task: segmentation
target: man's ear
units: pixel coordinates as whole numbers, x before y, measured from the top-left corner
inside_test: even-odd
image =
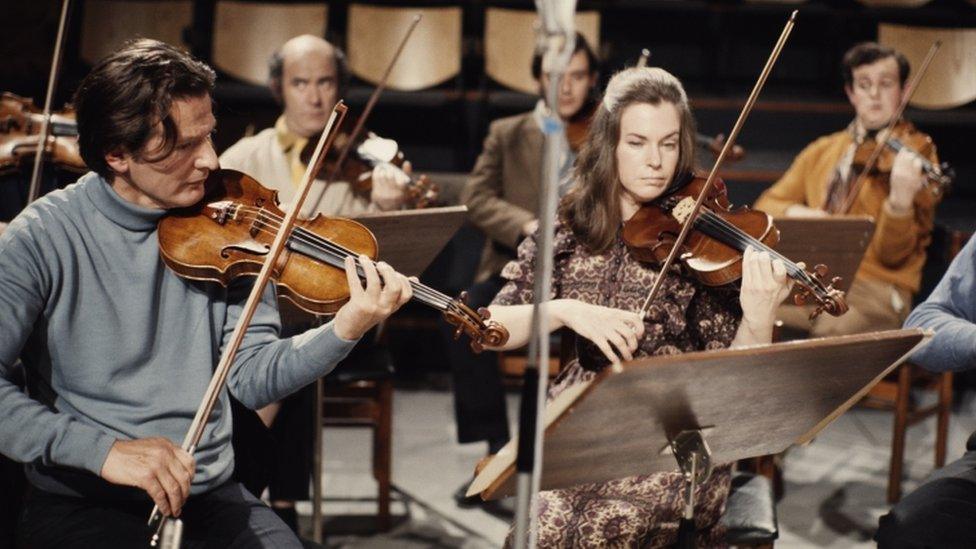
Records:
[[[109,167],[116,173],[121,174],[127,173],[129,169],[130,156],[118,150],[116,150],[105,154],[104,158]]]
[[[853,96],[854,92],[851,86],[845,84],[844,86],[844,90],[847,97],[850,103],[853,104]]]

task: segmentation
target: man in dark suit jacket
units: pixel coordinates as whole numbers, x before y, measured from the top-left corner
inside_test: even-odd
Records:
[[[476,308],[488,305],[504,284],[499,272],[507,262],[516,258],[516,247],[524,237],[533,233],[539,225],[536,218],[541,184],[544,138],[540,125],[549,108],[541,98],[533,111],[493,121],[481,153],[462,193],[462,202],[468,207],[470,219],[487,237],[475,283],[468,291],[468,304]],[[453,342],[449,347],[449,357],[454,374],[455,412],[459,443],[487,441],[489,453],[494,453],[508,441],[509,433],[504,394],[495,353],[472,354],[466,344]],[[598,80],[598,63],[595,54],[582,35],[577,34],[575,49],[560,84],[557,111],[564,123],[592,114],[593,92]],[[532,64],[533,75],[539,83],[540,96],[544,97],[549,80],[540,55],[535,55]],[[560,181],[566,181],[576,156],[566,142],[560,161]],[[463,497],[466,485],[454,495],[459,504],[474,504]]]

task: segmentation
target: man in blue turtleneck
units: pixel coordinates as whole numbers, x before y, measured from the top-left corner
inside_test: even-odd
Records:
[[[215,283],[186,281],[167,269],[159,257],[156,224],[168,209],[193,205],[204,196],[204,180],[219,164],[210,138],[216,124],[210,105],[215,73],[206,65],[161,42],[140,39],[100,62],[80,85],[75,97],[82,155],[93,172],[27,207],[0,237],[0,453],[25,464],[31,487],[18,528],[18,544],[27,547],[144,547],[149,537],[145,522],[153,503],[165,514],[185,519],[184,546],[253,547],[302,547],[295,536],[269,509],[230,479],[233,465],[229,395],[223,392],[193,457],[176,445],[183,439],[250,290],[250,279],[224,288]],[[332,370],[365,332],[410,299],[410,283],[386,265],[359,258],[367,280],[364,288],[358,281],[352,259],[346,262],[352,297],[330,323],[289,339],[278,338],[279,322],[273,288],[268,288],[244,339],[227,382],[228,392],[250,408],[258,408],[285,396]],[[18,390],[9,378],[18,356],[26,367],[29,397]]]

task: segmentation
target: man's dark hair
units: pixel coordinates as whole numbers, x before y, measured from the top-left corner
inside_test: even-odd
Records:
[[[582,50],[587,58],[590,75],[595,74],[599,69],[599,61],[593,49],[581,33],[576,32],[576,37],[575,46],[572,54],[574,55]],[[531,66],[532,75],[537,81],[541,79],[542,73],[543,52],[537,50],[533,56]]]
[[[139,158],[157,123],[162,123],[164,141],[158,151],[153,151],[149,161],[164,158],[172,151],[178,138],[178,130],[170,112],[173,100],[212,94],[216,75],[209,66],[174,47],[159,41],[148,39],[138,39],[126,43],[121,49],[101,60],[82,81],[74,95],[81,155],[88,167],[109,180],[113,173],[105,159],[106,154],[118,151],[125,152]]]
[[[854,46],[845,53],[842,62],[842,69],[844,82],[847,87],[853,87],[853,70],[861,66],[868,65],[880,60],[890,57],[894,58],[898,66],[900,83],[903,88],[910,74],[910,66],[906,57],[895,49],[872,42],[864,42]]]
[[[275,100],[279,105],[283,105],[282,88],[282,84],[284,57],[281,53],[281,47],[274,52],[269,60],[269,87]],[[342,49],[332,44],[336,71],[336,77],[337,97],[342,98],[345,94],[349,80],[349,71],[346,57]]]

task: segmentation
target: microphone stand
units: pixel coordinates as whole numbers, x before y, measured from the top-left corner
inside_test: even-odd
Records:
[[[541,194],[539,204],[539,223],[534,283],[534,294],[528,359],[524,377],[520,413],[516,466],[517,476],[517,496],[514,542],[516,549],[535,548],[537,533],[537,495],[540,487],[542,460],[542,436],[548,377],[549,347],[549,320],[547,310],[541,305],[548,300],[552,284],[554,227],[561,151],[567,146],[564,127],[558,113],[558,98],[559,84],[575,46],[575,31],[574,24],[575,0],[535,0],[540,20],[537,48],[545,52],[543,59],[543,71],[548,74],[549,82],[545,91],[548,113],[543,122],[543,131],[545,143]]]

